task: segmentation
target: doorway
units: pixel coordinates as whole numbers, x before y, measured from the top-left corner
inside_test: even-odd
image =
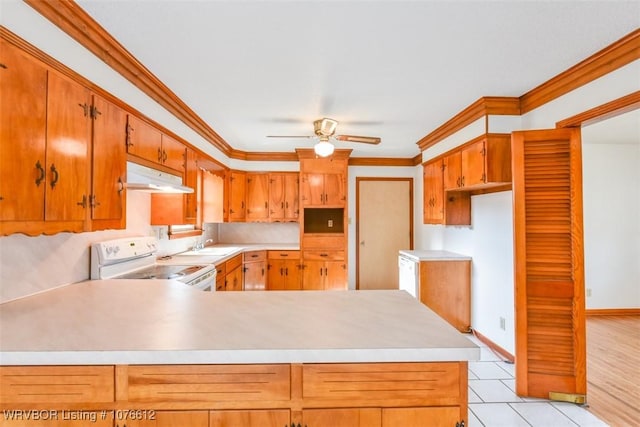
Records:
[[[405,249],[413,249],[413,178],[387,178],[357,177],[356,182],[356,289],[361,290],[386,289],[398,289],[398,251]]]

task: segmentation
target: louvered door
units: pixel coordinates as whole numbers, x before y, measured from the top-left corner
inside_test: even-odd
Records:
[[[546,398],[561,392],[560,399],[579,399],[586,394],[586,362],[582,208],[582,181],[580,128],[516,132],[512,133],[513,173],[516,338],[516,390],[519,395]]]

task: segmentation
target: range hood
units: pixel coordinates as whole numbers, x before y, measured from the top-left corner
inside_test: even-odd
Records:
[[[141,191],[155,193],[193,193],[194,189],[182,185],[182,178],[181,176],[150,168],[133,162],[127,162],[127,183],[126,187],[128,190]]]

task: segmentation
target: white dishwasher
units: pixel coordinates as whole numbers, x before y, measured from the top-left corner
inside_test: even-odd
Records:
[[[408,293],[417,298],[419,293],[419,272],[418,261],[402,254],[400,254],[398,259],[399,271],[399,289],[407,291]]]

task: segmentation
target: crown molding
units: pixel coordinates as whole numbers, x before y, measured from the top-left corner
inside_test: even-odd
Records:
[[[640,29],[634,31],[560,74],[517,98],[508,98],[486,97],[481,98],[463,110],[441,126],[417,142],[422,151],[437,143],[473,122],[487,115],[521,115],[541,106],[609,73],[640,58]]]
[[[640,108],[640,90],[630,94],[601,105],[563,120],[556,123],[556,128],[578,127],[595,123]]]
[[[416,142],[422,152],[440,141],[479,119],[491,115],[520,115],[520,102],[518,97],[482,97],[432,132]]]
[[[551,79],[526,93],[520,97],[520,107],[523,114],[570,92],[640,58],[640,29],[634,31]]]
[[[400,158],[378,157],[353,157],[349,159],[348,164],[350,166],[366,166],[387,167],[391,166],[400,167],[404,167],[408,166],[411,167],[419,165],[421,163],[422,153],[412,158]]]
[[[79,6],[74,1],[66,0],[23,0],[31,7],[62,30],[87,49],[174,115],[215,147],[227,155],[232,151],[232,147],[151,72]]]

